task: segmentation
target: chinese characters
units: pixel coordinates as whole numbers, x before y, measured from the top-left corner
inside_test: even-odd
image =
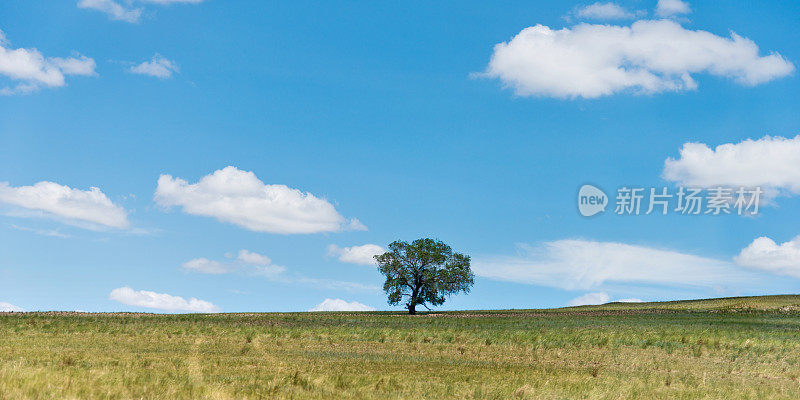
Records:
[[[697,188],[689,188],[679,187],[676,192],[670,193],[668,187],[656,188],[632,188],[623,186],[617,190],[615,213],[619,215],[634,215],[658,213],[665,215],[671,212],[687,215],[723,215],[727,214],[748,215],[758,214],[760,198],[763,193],[761,187],[751,188],[740,187],[736,190],[727,187]]]

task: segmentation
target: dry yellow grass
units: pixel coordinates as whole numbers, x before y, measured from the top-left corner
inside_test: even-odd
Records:
[[[739,300],[735,308],[728,299],[675,307],[676,303],[525,311],[440,313],[416,316],[388,313],[296,313],[191,315],[39,313],[0,315],[0,399],[53,398],[171,399],[306,398],[532,398],[541,399],[587,398],[608,399],[633,398],[799,398],[800,390],[800,315],[794,311],[800,299],[791,297]]]

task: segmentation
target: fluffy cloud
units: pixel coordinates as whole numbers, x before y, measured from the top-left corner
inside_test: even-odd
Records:
[[[767,237],[761,237],[757,238],[740,252],[734,259],[737,264],[748,267],[764,270],[778,274],[800,277],[800,235],[790,241],[779,244]]]
[[[615,300],[616,302],[625,303],[640,303],[645,302],[641,299],[637,298],[625,298],[621,299]]]
[[[287,234],[299,234],[340,231],[344,229],[362,230],[366,229],[357,219],[348,221],[337,212],[332,204],[321,198],[284,185],[265,184],[252,173],[229,166],[204,177],[194,184],[190,184],[185,180],[167,175],[160,175],[154,201],[164,207],[181,206],[184,212],[189,214],[213,217],[222,222],[228,222],[253,231]]]
[[[713,149],[702,143],[685,143],[681,149],[679,159],[669,158],[665,161],[662,177],[686,186],[711,187],[715,186],[746,187],[761,187],[768,198],[781,194],[800,194],[800,134],[792,139],[766,136],[757,140],[748,139],[738,143],[728,143],[720,145]]]
[[[10,303],[6,302],[0,302],[0,312],[24,312],[25,310]]]
[[[738,286],[748,282],[753,283],[753,274],[728,262],[673,251],[613,242],[602,242],[572,239],[546,242],[536,247],[520,246],[521,255],[501,257],[474,257],[473,270],[476,275],[492,279],[547,286],[571,290],[597,288],[607,284],[630,284],[696,288],[713,288],[729,285]]]
[[[46,216],[57,218],[69,223],[87,228],[99,228],[106,227],[123,229],[129,227],[126,211],[120,206],[113,203],[99,188],[93,187],[88,190],[75,189],[52,182],[43,181],[30,186],[11,187],[7,182],[0,182],[0,202],[25,209],[41,212]]]
[[[568,306],[596,305],[608,303],[611,298],[607,293],[603,292],[597,292],[595,293],[588,293],[584,295],[571,300],[568,302]]]
[[[367,244],[359,246],[346,247],[342,248],[332,244],[328,246],[328,256],[335,257],[341,262],[365,265],[378,265],[374,258],[375,255],[383,254],[386,251],[381,247],[374,244]]]
[[[656,11],[656,15],[663,17],[668,17],[677,15],[682,14],[687,14],[691,12],[691,10],[688,3],[680,0],[659,0],[657,4]]]
[[[136,74],[146,75],[163,79],[171,77],[173,73],[179,72],[178,66],[172,61],[165,58],[159,54],[156,53],[150,61],[146,61],[134,66],[130,67],[129,72]]]
[[[182,268],[187,271],[208,274],[222,274],[238,272],[274,277],[285,272],[286,268],[278,265],[273,265],[271,260],[266,256],[257,253],[242,249],[235,258],[227,262],[223,262],[212,260],[205,258],[196,258],[188,261],[182,264]]]
[[[46,57],[34,48],[27,49],[23,48],[12,49],[1,30],[0,33],[0,76],[3,76],[16,83],[11,86],[0,87],[0,95],[24,94],[34,92],[43,87],[51,88],[64,86],[68,75],[76,75],[89,76],[96,75],[95,71],[96,65],[93,59],[80,55],[66,58]]]
[[[114,0],[79,0],[78,5],[79,8],[96,10],[105,13],[110,19],[133,23],[138,22],[144,10],[142,7],[134,7],[131,5],[137,2],[137,0],[126,0],[127,7]],[[138,0],[139,3],[146,3],[162,5],[179,4],[197,4],[204,0]]]
[[[577,8],[573,14],[577,17],[583,19],[596,19],[601,20],[624,19],[631,19],[644,14],[640,12],[631,12],[613,2],[607,2],[605,3],[597,2],[592,4]]]
[[[611,296],[605,292],[595,292],[593,293],[588,293],[571,300],[566,304],[569,306],[596,305],[605,304],[611,302],[612,300]],[[622,299],[613,300],[614,302],[623,303],[639,303],[644,301],[637,298],[624,298]]]
[[[716,76],[730,78],[741,84],[751,86],[789,75],[794,69],[794,65],[775,52],[760,57],[758,46],[751,40],[732,33],[729,39],[701,30],[688,30],[672,20],[639,20],[629,27],[623,26],[580,24],[573,27],[557,30],[541,25],[526,28],[509,41],[496,45],[487,69],[481,76],[499,79],[521,96],[548,96],[560,98],[594,98],[621,92],[654,93],[692,89],[698,87],[691,74],[706,73]]]
[[[354,301],[350,302],[340,299],[333,299],[327,298],[321,303],[310,309],[311,312],[324,311],[375,311],[375,308]]]
[[[174,312],[179,311],[209,313],[215,313],[220,311],[219,307],[209,302],[193,298],[187,300],[182,297],[142,290],[137,291],[127,286],[112,290],[108,299],[132,306],[150,308]]]

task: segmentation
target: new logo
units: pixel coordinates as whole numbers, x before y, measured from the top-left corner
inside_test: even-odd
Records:
[[[588,217],[604,211],[608,204],[608,197],[602,190],[592,185],[587,184],[580,187],[578,194],[578,209],[581,215]]]

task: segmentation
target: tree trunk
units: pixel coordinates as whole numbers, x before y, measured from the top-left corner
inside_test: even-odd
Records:
[[[415,307],[418,302],[417,300],[418,298],[419,289],[419,285],[415,286],[412,290],[411,296],[407,304],[407,307],[410,315],[415,315],[416,313]]]

